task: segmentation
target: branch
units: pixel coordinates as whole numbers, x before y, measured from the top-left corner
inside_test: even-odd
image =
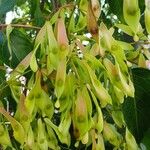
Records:
[[[42,28],[39,27],[28,25],[14,24],[9,24],[13,27],[20,28],[29,28],[39,30]],[[2,30],[2,29],[7,27],[9,25],[7,24],[0,24],[0,30]]]

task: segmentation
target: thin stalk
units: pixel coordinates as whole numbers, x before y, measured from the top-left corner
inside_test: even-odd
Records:
[[[21,28],[29,28],[39,30],[42,28],[40,27],[28,25],[16,24],[10,24],[12,27]],[[9,24],[4,24],[0,24],[0,30],[7,27]]]

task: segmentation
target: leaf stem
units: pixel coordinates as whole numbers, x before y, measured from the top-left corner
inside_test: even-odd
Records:
[[[40,27],[28,25],[18,24],[10,24],[12,27],[21,28],[29,28],[39,30],[42,28]],[[6,28],[9,24],[0,24],[0,30],[3,30],[1,29]]]

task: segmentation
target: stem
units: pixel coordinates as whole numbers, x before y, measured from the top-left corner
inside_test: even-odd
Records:
[[[60,2],[57,0],[52,0],[53,10],[53,12],[56,12],[60,7]]]
[[[40,7],[40,8],[43,12],[45,0],[41,0]]]
[[[15,24],[9,24],[13,27],[22,28],[30,28],[38,30],[42,29],[39,27],[29,25]],[[7,27],[9,25],[7,24],[0,24],[0,30]]]
[[[6,71],[6,68],[4,66],[0,66],[0,70]]]
[[[75,8],[76,5],[74,4],[68,4],[64,5],[58,8],[60,9],[57,10],[54,8],[53,9],[52,13],[46,17],[48,21],[49,20],[50,20],[54,14],[58,11],[60,11],[64,8]],[[53,5],[53,7],[56,7],[54,5]],[[53,1],[52,0],[52,2],[53,2]]]
[[[52,0],[53,12],[56,12],[56,9],[55,0]]]
[[[68,8],[66,7],[74,8],[76,5],[72,3],[68,4],[67,4],[60,7],[61,8]]]

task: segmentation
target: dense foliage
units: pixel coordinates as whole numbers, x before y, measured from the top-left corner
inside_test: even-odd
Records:
[[[150,101],[150,70],[150,0],[85,0],[0,0],[0,101],[0,146],[2,149],[47,150],[71,149],[108,150],[140,150],[150,149]],[[10,25],[5,24],[10,10],[16,15]]]

